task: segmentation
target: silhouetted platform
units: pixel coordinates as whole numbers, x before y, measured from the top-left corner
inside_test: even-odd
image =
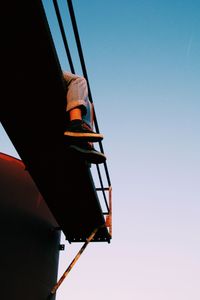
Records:
[[[2,4],[1,15],[3,32],[1,44],[3,49],[2,59],[4,60],[2,84],[1,111],[1,121],[7,133],[19,154],[36,185],[66,237],[71,243],[85,240],[95,228],[105,224],[104,219],[89,167],[86,162],[79,159],[70,152],[64,142],[63,132],[66,123],[65,116],[65,86],[62,78],[62,74],[41,1],[37,0],[31,1],[13,1],[11,8],[9,2]],[[95,237],[95,241],[111,241],[107,228],[102,228]]]

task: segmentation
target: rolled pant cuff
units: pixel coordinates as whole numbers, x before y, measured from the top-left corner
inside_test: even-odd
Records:
[[[70,103],[67,104],[66,111],[68,112],[73,109],[75,108],[79,108],[81,109],[83,114],[85,115],[87,111],[87,106],[84,100],[77,100],[75,101],[74,101]]]

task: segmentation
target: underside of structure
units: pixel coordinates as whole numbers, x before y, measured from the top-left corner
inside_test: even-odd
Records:
[[[12,1],[12,6],[8,0],[2,4],[1,15],[3,33],[1,37],[1,46],[3,50],[2,58],[2,91],[0,116],[2,124],[34,182],[68,241],[73,242],[85,241],[95,228],[100,228],[92,241],[110,241],[111,236],[105,224],[105,220],[91,173],[90,166],[83,160],[70,151],[64,139],[63,133],[66,125],[66,115],[65,110],[66,98],[66,88],[62,77],[62,73],[55,49],[42,3],[40,0],[29,1]]]

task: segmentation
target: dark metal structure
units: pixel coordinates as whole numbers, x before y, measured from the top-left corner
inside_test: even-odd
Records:
[[[14,145],[32,178],[69,242],[85,241],[94,229],[105,224],[105,218],[102,211],[89,167],[86,162],[80,159],[70,152],[63,138],[64,127],[66,123],[65,114],[65,98],[66,92],[61,70],[48,25],[41,0],[13,2],[10,10],[10,3],[4,3],[1,11],[3,23],[3,29],[2,44],[4,63],[3,89],[2,93],[4,96],[1,101],[1,121],[7,133]],[[111,237],[106,227],[100,229],[95,236],[94,241],[110,241]]]
[[[46,300],[50,293],[52,287],[55,283],[57,279],[60,239],[60,231],[56,229],[58,225],[56,221],[39,192],[28,172],[26,171],[23,163],[19,160],[4,154],[0,153],[0,224],[1,228],[0,245],[0,279],[1,285],[0,294],[2,300],[28,300]],[[51,300],[56,299],[53,295]]]
[[[97,170],[100,182],[100,186],[96,188],[93,181],[90,166],[83,160],[70,151],[63,135],[66,122],[65,106],[66,102],[66,89],[62,76],[62,72],[51,35],[43,6],[41,0],[4,1],[1,7],[1,75],[1,94],[0,119],[3,126],[22,160],[16,159],[4,154],[0,153],[0,217],[1,229],[0,268],[1,296],[2,300],[25,299],[33,300],[56,299],[49,291],[56,291],[56,285],[60,236],[61,229],[69,242],[85,242],[84,248],[89,241],[110,242],[112,229],[111,222],[111,186],[106,164],[104,165],[108,180],[108,186],[104,187],[98,165]],[[105,203],[106,211],[103,213],[98,196],[98,192],[102,192]],[[108,191],[110,200],[107,203],[105,195]],[[98,125],[95,115],[95,125],[98,132]],[[103,152],[102,143],[99,148]]]

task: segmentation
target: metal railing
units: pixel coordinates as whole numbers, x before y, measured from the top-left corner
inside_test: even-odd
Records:
[[[105,203],[106,211],[103,211],[103,215],[105,216],[105,221],[106,225],[109,229],[110,234],[112,237],[112,191],[111,182],[108,170],[107,163],[104,161],[103,165],[107,183],[106,184],[106,188],[104,185],[99,165],[96,165],[97,171],[100,187],[96,188],[97,193],[101,192]],[[90,86],[83,54],[81,43],[80,39],[77,25],[74,11],[72,2],[71,0],[67,0],[67,3],[70,17],[75,38],[77,48],[84,78],[86,79],[88,86],[88,97],[90,102],[93,103],[93,101]],[[60,30],[63,41],[64,46],[68,60],[71,72],[75,75],[75,70],[70,51],[68,44],[66,35],[64,27],[57,0],[53,0],[53,2]],[[98,133],[100,132],[94,107],[94,104],[93,107],[94,123],[96,132]],[[104,153],[102,142],[100,140],[99,147],[101,152]],[[105,194],[108,193],[108,195]]]

